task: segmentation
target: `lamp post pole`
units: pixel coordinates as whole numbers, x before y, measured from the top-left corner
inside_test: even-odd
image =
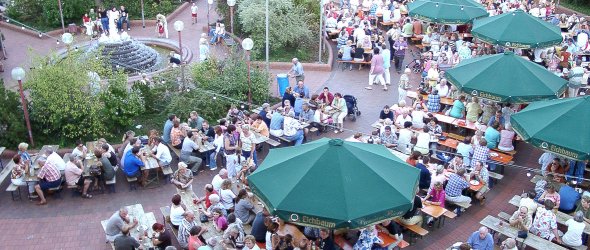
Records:
[[[182,84],[179,86],[180,90],[184,90],[185,86],[185,76],[183,58],[183,53],[182,42],[181,33],[184,28],[184,24],[182,21],[178,20],[174,22],[174,29],[178,32],[179,44],[180,59],[181,63],[180,64],[181,70]]]
[[[266,0],[265,3],[265,57],[266,71],[269,72],[270,72],[269,61],[269,0]]]
[[[64,22],[63,13],[61,1],[62,0],[58,0],[58,4],[60,16],[62,28],[62,32],[66,33],[65,32],[65,26]]]
[[[33,147],[34,147],[34,142],[32,132],[27,105],[25,98],[24,93],[22,82],[23,77],[24,79],[25,73],[24,69],[20,67],[16,67],[11,72],[13,79],[17,80],[19,85],[19,90],[21,99],[21,103],[23,110],[24,114],[30,142]]]
[[[250,109],[252,105],[252,98],[251,87],[250,68],[251,63],[250,56],[250,52],[253,47],[253,43],[252,39],[248,38],[247,38],[242,41],[242,47],[246,52],[247,67],[248,73],[247,71],[248,85],[248,108]]]
[[[212,4],[213,0],[207,0],[207,31],[209,35],[210,32],[210,5]]]
[[[236,0],[227,0],[227,3],[230,8],[230,23],[231,31],[232,35],[234,33],[233,24],[234,7],[236,3]]]
[[[141,10],[142,22],[142,26],[143,28],[147,27],[145,25],[144,10],[144,2],[145,1],[141,0]],[[129,19],[128,21],[130,21]]]

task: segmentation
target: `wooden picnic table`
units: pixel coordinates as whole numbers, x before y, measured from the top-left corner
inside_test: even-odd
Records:
[[[436,219],[440,219],[438,223],[438,227],[440,227],[441,223],[441,222],[444,218],[444,212],[445,214],[448,210],[445,208],[437,205],[427,204],[423,202],[423,206],[421,209],[422,212]]]
[[[51,149],[55,152],[59,149],[59,145],[44,145],[40,151],[39,153],[44,154],[46,150]]]
[[[547,240],[532,234],[528,232],[527,238],[523,239],[517,237],[518,233],[518,229],[511,227],[509,223],[505,222],[498,218],[488,215],[480,222],[480,224],[487,227],[491,230],[501,233],[503,235],[513,238],[518,242],[530,247],[537,249],[565,250],[566,248]]]
[[[446,97],[440,97],[440,104],[453,106],[452,105],[454,104],[454,100],[452,98]],[[418,93],[414,91],[407,91],[407,97],[411,98],[412,99],[417,99],[418,95]],[[422,94],[424,100],[428,100],[428,95],[426,94]]]
[[[202,212],[198,209],[200,208],[204,210],[206,209],[203,203],[195,203],[196,195],[192,192],[188,192],[182,191],[178,193],[181,197],[181,202],[185,205],[187,209],[193,212],[195,216],[195,222],[202,227],[208,230],[202,234],[205,239],[209,239],[209,238],[223,235],[223,232],[219,232],[215,229],[214,222],[210,221],[204,223],[200,222],[200,215]]]
[[[556,216],[557,223],[564,225],[568,220],[573,218],[573,216],[557,210],[556,212],[555,210],[553,211]],[[515,195],[510,199],[509,203],[517,207],[519,207],[521,198],[519,195]],[[585,224],[584,233],[589,234],[590,234],[590,225],[588,222],[584,222]]]
[[[39,166],[37,160],[40,156],[44,154],[46,150],[51,149],[55,151],[59,150],[59,145],[44,145],[39,153],[30,156],[32,157],[29,170],[30,169],[29,173],[26,173],[24,178],[25,182],[35,182],[39,180],[37,176],[38,171],[40,170],[42,166]]]
[[[493,151],[495,152],[490,152],[490,160],[504,165],[509,164],[512,162],[513,158],[511,155],[499,152]],[[456,139],[450,138],[447,137],[444,141],[439,140],[438,143],[439,145],[448,147],[456,150],[457,147],[460,142]]]

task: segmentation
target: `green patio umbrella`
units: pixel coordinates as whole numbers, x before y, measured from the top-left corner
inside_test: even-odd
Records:
[[[571,159],[582,160],[590,160],[590,96],[541,101],[532,103],[527,107],[521,111],[511,116],[511,123],[516,133],[526,141],[541,149],[561,155]]]
[[[489,14],[482,5],[472,0],[417,0],[408,4],[409,16],[425,21],[444,24],[465,24],[470,22],[477,18],[483,17],[487,17]]]
[[[536,63],[527,60],[510,52],[478,57],[471,59],[464,60],[455,67],[446,71],[446,76],[449,82],[450,82],[462,91],[483,98],[498,102],[525,103],[541,100],[558,98],[565,90],[567,82],[566,80],[555,75]]]
[[[499,15],[475,20],[473,28],[471,32],[473,36],[487,43],[499,45],[512,48],[523,48],[527,49],[541,47],[547,47],[560,44],[563,40],[559,27],[549,23],[520,10],[506,13]]]
[[[382,145],[347,142],[337,139],[323,139],[293,147],[273,149],[261,165],[248,179],[252,192],[264,202],[271,213],[286,221],[297,224],[330,229],[343,228],[358,228],[403,215],[407,211],[411,209],[418,186],[419,170],[409,165],[392,154]]]

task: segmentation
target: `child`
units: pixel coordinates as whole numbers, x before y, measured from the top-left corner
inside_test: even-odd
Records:
[[[161,21],[159,19],[157,22],[156,28],[158,29],[156,30],[158,34],[159,39],[160,38],[162,38],[164,34],[164,27]]]

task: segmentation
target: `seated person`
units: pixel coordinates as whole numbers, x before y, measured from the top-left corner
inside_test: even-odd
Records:
[[[422,162],[418,162],[415,167],[419,169],[420,171],[419,184],[419,188],[422,189],[427,189],[430,187],[431,175],[430,171],[429,171],[427,166],[429,163],[430,159],[428,156],[424,156],[423,158],[422,156]]]
[[[580,200],[580,195],[573,187],[566,185],[564,185],[559,189],[560,203],[558,210],[568,214],[573,212],[574,211],[576,207],[576,203]]]
[[[162,139],[159,137],[155,137],[154,140],[154,146],[150,152],[150,157],[154,158],[158,161],[158,165],[161,167],[170,167],[170,162],[171,164],[172,159],[169,148],[163,143],[162,144]]]
[[[152,239],[152,244],[160,249],[164,249],[172,245],[172,237],[169,231],[167,231],[165,226],[162,224],[155,222],[152,226],[153,233],[151,237]]]
[[[545,192],[543,193],[539,199],[539,202],[542,203],[546,200],[551,200],[553,203],[555,208],[559,208],[561,202],[561,198],[559,193],[555,190],[557,190],[556,184],[547,184],[545,188]]]
[[[73,150],[70,156],[72,158],[74,158],[85,159],[87,155],[88,151],[88,149],[87,148],[81,140],[77,140],[77,145]]]
[[[138,219],[136,218],[133,219],[133,222],[130,221],[128,217],[128,210],[124,207],[122,207],[109,218],[105,228],[106,238],[108,242],[113,242],[119,236],[123,235],[123,231],[128,231],[138,225]]]
[[[66,181],[69,186],[77,186],[79,190],[82,187],[82,198],[92,198],[92,196],[87,193],[89,187],[92,182],[92,180],[82,176],[83,172],[83,167],[81,162],[78,157],[73,157],[66,165],[65,173]]]
[[[175,67],[181,64],[181,59],[180,61],[181,56],[174,51],[171,51],[169,54],[169,65]]]
[[[584,221],[590,223],[590,196],[584,194],[578,203],[576,208],[576,212],[580,211],[583,213],[584,217]]]
[[[185,212],[186,211],[187,211],[186,205],[182,203],[181,196],[178,194],[174,194],[171,200],[172,203],[170,207],[170,221],[172,225],[175,229],[178,229],[184,218]]]
[[[262,116],[258,114],[253,114],[252,113],[251,118],[253,121],[251,128],[256,132],[266,137],[269,137],[270,135],[269,129]]]
[[[43,155],[36,161],[42,168],[38,171],[37,176],[40,182],[34,186],[35,190],[40,199],[39,205],[46,205],[47,202],[43,193],[44,190],[48,190],[52,188],[55,188],[61,185],[61,176],[60,172],[57,167],[50,162]]]
[[[394,115],[392,111],[391,113],[390,107],[387,105],[385,105],[383,109],[384,110],[381,110],[379,117],[379,122],[383,122],[385,119],[389,119],[393,121],[394,119]]]
[[[140,152],[140,148],[136,146],[135,146],[129,151],[128,151],[126,155],[123,169],[125,174],[128,178],[137,178],[141,176],[142,176],[141,168],[145,167],[144,166],[145,156]],[[148,170],[143,170],[146,171]]]
[[[510,225],[520,231],[527,231],[530,229],[533,220],[532,217],[528,212],[529,212],[527,207],[525,206],[520,206],[518,210],[513,213],[509,220]]]
[[[409,111],[405,109],[404,109],[401,114],[402,115],[397,116],[397,117],[395,120],[395,126],[398,127],[403,127],[404,123],[407,122],[412,122],[412,118],[413,117],[409,116]]]
[[[292,142],[295,141],[295,146],[302,144],[304,139],[304,133],[301,127],[302,127],[301,123],[293,117],[291,113],[288,113],[284,118],[284,133],[283,138],[287,139],[287,140]]]
[[[46,161],[50,163],[56,167],[61,172],[59,173],[63,173],[64,170],[65,172],[65,166],[66,164],[62,157],[56,152],[52,149],[48,149],[45,154],[46,158]]]
[[[584,230],[586,226],[584,222],[584,215],[580,210],[574,214],[573,218],[568,219],[565,224],[568,226],[567,231],[562,237],[563,243],[568,246],[573,247],[578,247],[582,245],[582,237]]]
[[[122,234],[118,236],[115,238],[113,243],[114,245],[114,249],[134,249],[138,248],[139,249],[141,245],[140,244],[138,240],[131,236],[129,232],[129,228],[123,228],[122,230]],[[139,240],[143,240],[143,235],[139,235]]]
[[[494,241],[493,237],[489,232],[488,228],[484,226],[482,226],[479,230],[473,233],[472,233],[467,242],[472,248],[472,249],[485,250],[493,250],[494,248]]]
[[[176,186],[177,192],[188,192],[193,193],[192,189],[193,175],[192,171],[188,170],[188,169],[187,165],[183,162],[179,162],[178,165],[178,170],[174,172],[171,182],[173,184]]]
[[[284,110],[282,107],[278,107],[273,113],[271,117],[270,127],[270,133],[271,135],[279,137],[283,135],[283,128],[284,118],[283,114],[282,114]]]
[[[330,236],[330,231],[327,229],[320,229],[320,231],[319,236],[320,236],[318,248],[324,250],[336,250],[336,247],[334,241]]]
[[[438,182],[434,183],[433,188],[429,191],[427,195],[424,199],[424,204],[426,205],[430,205],[439,206],[444,208],[445,206],[445,192],[443,188],[443,183],[441,182]],[[435,219],[434,218],[429,216],[427,220],[427,224],[431,227],[435,221]]]
[[[388,250],[395,249],[400,242],[401,242],[403,238],[401,226],[394,221],[392,220],[387,220],[377,225],[376,224],[377,230],[380,234],[381,233],[385,234],[394,240],[394,242],[393,242],[387,246],[386,246]]]
[[[530,233],[538,236],[544,239],[551,241],[555,240],[558,243],[562,243],[557,228],[557,221],[556,216],[552,211],[555,205],[552,200],[546,199],[544,202],[544,206],[545,207],[541,206],[537,209],[533,223],[530,229]]]
[[[414,198],[413,206],[412,209],[405,213],[400,219],[400,223],[406,225],[419,225],[422,223],[423,219],[420,213],[419,212],[422,207],[423,207],[422,202],[422,200],[417,194]]]
[[[398,142],[397,143],[397,138],[396,134],[392,132],[392,130],[390,126],[385,126],[385,130],[384,131],[380,136],[381,144],[382,144],[387,147],[390,148],[396,147]]]

